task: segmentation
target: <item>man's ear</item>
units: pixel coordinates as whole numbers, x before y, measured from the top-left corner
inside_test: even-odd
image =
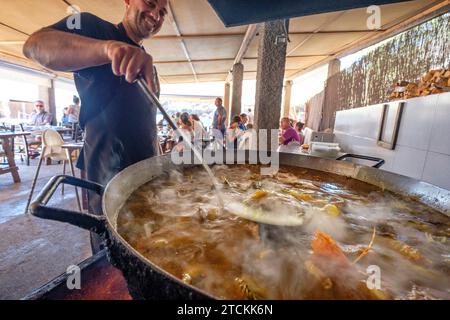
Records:
[[[130,5],[130,1],[132,0],[124,0],[125,3],[127,7]]]

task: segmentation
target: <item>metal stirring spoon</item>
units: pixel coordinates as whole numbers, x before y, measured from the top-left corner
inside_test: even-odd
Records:
[[[191,141],[178,127],[164,109],[156,96],[148,87],[144,79],[141,77],[137,79],[137,83],[148,100],[151,103],[155,105],[172,128],[180,133],[184,140],[189,146],[195,155],[201,162],[209,177],[212,182],[218,199],[219,208],[222,213],[225,208],[224,201],[220,189],[220,185],[209,167],[205,162],[202,155],[197,148],[195,148]],[[229,202],[226,207],[230,213],[245,219],[260,223],[281,226],[298,226],[303,224],[303,218],[284,214],[268,215],[267,213],[253,210],[238,203],[234,202]]]
[[[209,177],[213,184],[218,199],[219,205],[220,210],[223,211],[224,207],[224,203],[223,198],[220,192],[220,185],[209,167],[204,160],[203,157],[199,151],[192,143],[190,137],[187,137],[178,127],[167,113],[163,107],[154,93],[148,88],[147,84],[143,78],[139,76],[137,83],[146,97],[149,101],[151,103],[156,106],[166,120],[172,128],[180,133],[184,140],[189,146],[193,152],[196,157],[200,160]]]

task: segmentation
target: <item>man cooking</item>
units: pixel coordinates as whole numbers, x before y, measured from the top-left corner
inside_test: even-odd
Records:
[[[80,27],[72,24],[73,17],[68,17],[33,34],[24,45],[24,54],[29,58],[52,70],[73,72],[76,86],[82,102],[80,114],[80,125],[85,131],[85,145],[76,166],[87,172],[87,179],[104,185],[115,175],[128,166],[157,154],[156,107],[149,104],[144,95],[134,82],[140,74],[154,93],[159,94],[159,82],[153,64],[152,56],[144,51],[143,41],[160,31],[167,13],[167,0],[125,0],[125,13],[122,22],[115,25],[89,13],[80,13]],[[89,204],[91,212],[101,214],[101,197],[89,194]]]

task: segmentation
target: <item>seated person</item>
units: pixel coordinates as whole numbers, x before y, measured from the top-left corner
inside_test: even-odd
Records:
[[[232,119],[230,126],[227,130],[226,135],[226,144],[227,148],[232,149],[238,149],[239,142],[239,138],[244,134],[244,131],[240,129],[240,124],[241,120],[240,116],[236,115]]]
[[[290,119],[286,117],[285,117],[281,119],[280,123],[280,127],[282,131],[279,140],[279,144],[282,145],[296,144],[301,145],[300,142],[300,138],[296,130],[291,126]]]
[[[29,125],[34,126],[42,126],[51,125],[53,118],[52,114],[45,111],[45,106],[43,101],[37,100],[35,103],[35,111],[31,115]],[[26,138],[30,149],[35,149],[30,151],[30,157],[33,159],[39,155],[37,148],[41,145],[42,139],[42,135],[31,134],[30,138]]]
[[[304,137],[305,139],[303,130],[304,128],[304,123],[300,122],[297,122],[295,128],[299,136],[300,140],[300,144],[304,145]]]
[[[239,128],[243,131],[244,131],[248,130],[247,125],[249,121],[247,114],[243,113],[240,115],[241,123],[239,124]]]
[[[45,110],[45,106],[43,101],[39,100],[35,102],[35,110],[31,115],[29,125],[36,126],[40,126],[51,125],[53,118],[52,114],[51,114],[46,111]]]
[[[64,109],[63,116],[61,120],[61,124],[64,125],[66,125],[67,124],[69,119],[68,110],[70,108],[66,107]]]

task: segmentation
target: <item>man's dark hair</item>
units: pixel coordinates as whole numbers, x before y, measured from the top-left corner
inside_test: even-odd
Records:
[[[75,104],[79,104],[80,100],[79,97],[74,95],[73,98],[73,103]]]
[[[196,114],[191,114],[191,117],[196,121],[200,121],[200,119],[198,115]]]
[[[192,125],[191,121],[189,119],[189,114],[185,112],[180,115],[180,121],[184,124],[190,126]]]
[[[305,124],[301,122],[297,122],[296,125],[296,127],[298,130],[302,130],[304,128]]]
[[[234,122],[241,123],[241,119],[239,115],[234,115],[236,116],[233,116],[231,124],[232,123],[236,123]]]
[[[218,97],[217,96],[216,100],[219,100],[222,105],[223,101],[222,98]]]

